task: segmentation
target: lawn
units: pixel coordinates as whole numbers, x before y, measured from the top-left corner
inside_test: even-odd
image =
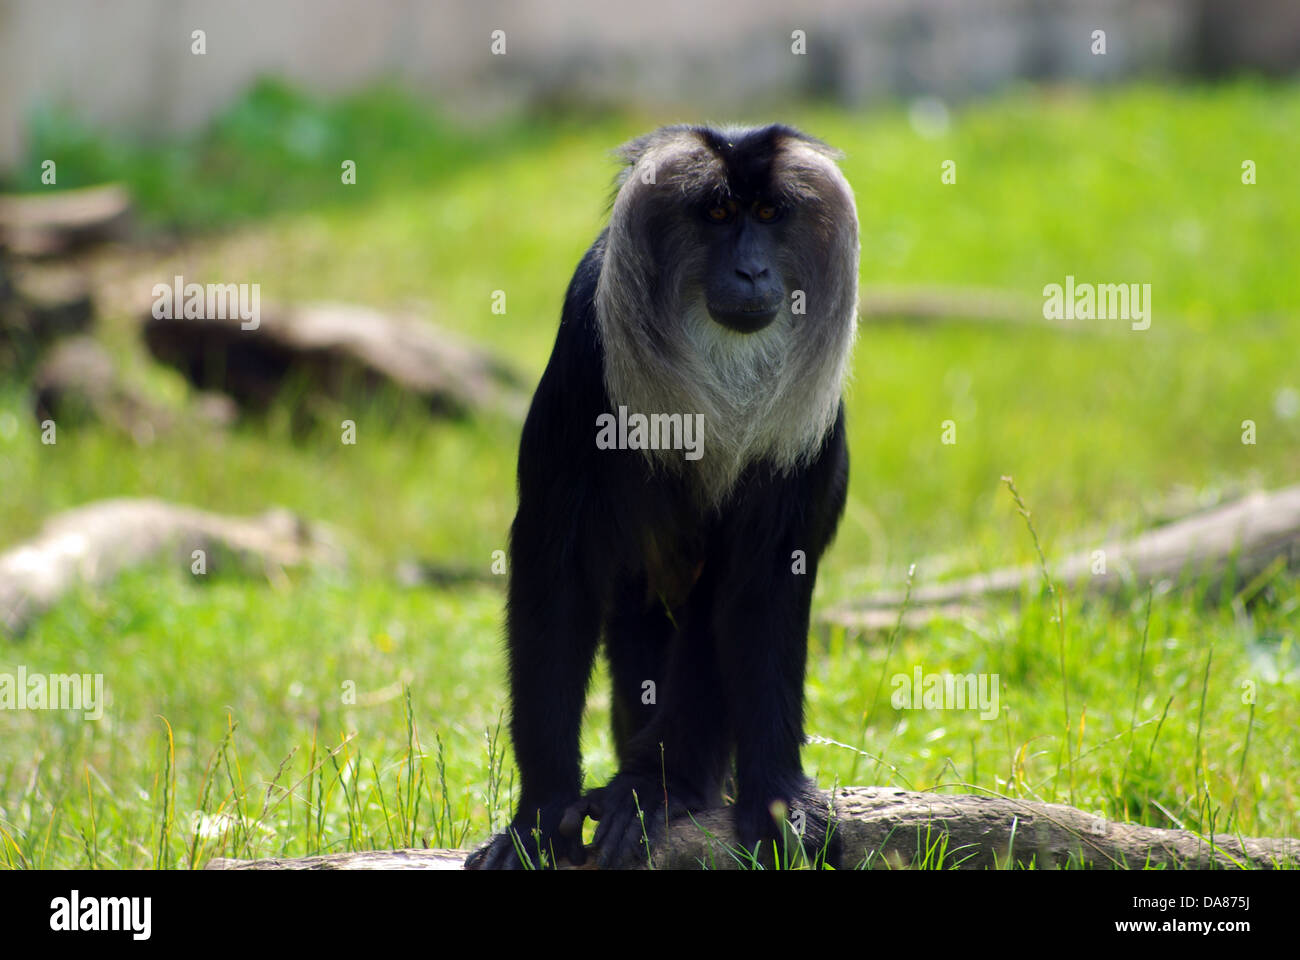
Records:
[[[1049,558],[1152,524],[1174,509],[1300,478],[1300,188],[1300,86],[1239,85],[1019,92],[955,109],[944,132],[922,137],[903,108],[859,113],[805,105],[750,119],[791,121],[841,148],[862,221],[862,285],[990,286],[1040,300],[1044,285],[1066,280],[1152,284],[1151,329],[1097,320],[1091,333],[965,322],[863,324],[848,395],[851,502],[818,584],[817,610],[870,590],[952,574],[1032,561],[1035,541],[1000,477],[1013,475]],[[339,404],[307,435],[291,430],[286,406],[227,432],[187,432],[144,446],[96,422],[60,424],[57,445],[42,445],[23,382],[0,383],[0,545],[31,535],[51,513],[103,496],[157,496],[225,512],[254,512],[276,503],[335,526],[353,550],[348,571],[265,582],[156,565],[66,597],[20,640],[0,643],[0,672],[103,672],[110,701],[101,722],[36,711],[0,713],[0,862],[14,867],[198,867],[212,856],[294,855],[404,845],[463,846],[481,841],[510,814],[513,773],[506,730],[500,589],[402,587],[393,571],[404,559],[431,558],[488,569],[511,521],[518,424],[500,417],[438,422],[385,394]],[[1115,605],[1065,593],[1061,609],[1039,590],[970,618],[869,635],[818,628],[809,665],[806,765],[822,785],[876,783],[1067,802],[1112,819],[1254,837],[1300,832],[1300,581],[1282,571],[1236,602],[1195,585],[1137,584]],[[195,141],[152,147],[102,137],[54,114],[34,124],[34,157],[59,157],[60,187],[123,177],[138,195],[148,231],[187,238],[141,270],[261,284],[263,300],[341,299],[390,308],[416,303],[428,318],[501,351],[532,381],[545,365],[569,274],[602,223],[617,143],[672,116],[541,117],[469,132],[385,91],[323,105],[271,85],[252,92]],[[913,712],[890,707],[890,676],[923,670],[998,674],[1002,695],[996,720],[969,711]],[[97,333],[156,396],[179,402],[184,384],[146,361],[129,315],[110,304]],[[597,676],[583,731],[589,781],[613,774],[606,678]],[[357,160],[357,186],[340,184],[339,162]],[[356,420],[355,446],[325,424]],[[944,161],[955,161],[956,184],[940,182]],[[506,290],[506,313],[492,312],[494,290]],[[1242,184],[1244,160],[1254,161],[1257,183]],[[1243,420],[1255,422],[1256,443],[1243,443]]]

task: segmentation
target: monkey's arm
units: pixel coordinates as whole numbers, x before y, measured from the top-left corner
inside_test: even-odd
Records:
[[[466,861],[468,869],[526,867],[515,846],[520,845],[533,865],[539,865],[542,852],[553,863],[556,856],[582,863],[581,822],[562,824],[565,812],[581,793],[580,723],[602,618],[602,575],[594,542],[602,493],[595,453],[596,417],[604,405],[598,349],[592,338],[591,302],[599,266],[598,249],[592,247],[571,283],[554,351],[534,397],[521,438],[518,475],[519,505],[511,532],[508,569],[507,632],[513,749],[521,778],[519,806],[508,830]]]
[[[583,585],[581,566],[571,554],[575,543],[557,521],[573,515],[525,505],[512,530],[507,624],[511,707],[511,732],[521,783],[519,806],[510,827],[537,866],[543,852],[552,864],[559,857],[582,863],[581,835],[577,830],[560,831],[563,814],[581,793],[580,724],[599,628],[597,605]],[[509,833],[498,844],[504,862],[489,863],[484,866],[522,866]]]

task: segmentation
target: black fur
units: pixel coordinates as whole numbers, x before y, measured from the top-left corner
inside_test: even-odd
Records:
[[[719,804],[733,775],[737,834],[750,849],[781,834],[769,811],[776,800],[806,815],[805,846],[814,854],[826,834],[827,806],[801,770],[803,690],[810,603],[820,557],[834,535],[845,501],[848,465],[841,404],[833,430],[809,467],[780,474],[764,463],[751,464],[721,508],[704,508],[690,492],[688,471],[653,470],[642,451],[597,449],[597,416],[616,410],[605,390],[594,299],[606,241],[603,232],[584,257],[569,286],[556,343],[523,428],[518,471],[519,505],[510,541],[508,628],[513,743],[521,778],[520,802],[510,830],[474,855],[469,867],[520,867],[516,839],[530,860],[582,862],[581,823],[584,814],[601,820],[594,843],[603,866],[644,857],[638,803],[651,836],[663,824],[665,796],[671,814]],[[603,636],[613,679],[613,725],[621,771],[606,787],[583,796],[579,733],[592,661]],[[643,682],[655,681],[657,704],[642,704]],[[792,572],[796,549],[807,554],[807,573]]]

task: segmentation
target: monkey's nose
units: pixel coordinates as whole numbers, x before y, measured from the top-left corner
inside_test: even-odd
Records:
[[[770,272],[768,266],[756,265],[740,265],[735,268],[735,272],[740,278],[748,281],[752,284],[757,284],[759,280],[766,278]]]

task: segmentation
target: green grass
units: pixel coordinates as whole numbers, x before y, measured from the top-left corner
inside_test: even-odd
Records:
[[[57,445],[41,445],[21,383],[0,386],[0,544],[32,534],[52,512],[103,496],[152,495],[237,513],[281,504],[338,527],[357,557],[344,575],[297,574],[273,584],[154,566],[66,597],[21,640],[0,646],[0,671],[102,672],[112,701],[99,724],[57,713],[0,713],[0,862],[16,866],[195,867],[213,855],[258,856],[479,841],[508,814],[513,775],[502,717],[505,698],[499,591],[402,589],[391,574],[401,559],[429,556],[488,569],[512,518],[516,425],[499,419],[433,423],[384,397],[339,404],[325,420],[356,419],[359,443],[344,447],[327,427],[296,438],[282,413],[225,434],[182,432],[142,447],[97,423],[60,423]],[[1000,476],[1014,475],[1048,558],[1148,524],[1169,497],[1291,484],[1300,474],[1300,422],[1286,401],[1300,386],[1300,293],[1293,278],[1300,214],[1292,160],[1300,149],[1300,86],[1239,86],[1016,94],[958,111],[946,137],[920,139],[900,111],[857,114],[805,107],[780,113],[842,148],[861,214],[863,284],[990,285],[1037,297],[1046,282],[1151,282],[1155,314],[1150,331],[1087,337],[992,326],[884,324],[862,328],[848,397],[852,474],[849,509],[818,583],[819,609],[877,586],[902,587],[909,563],[938,555],[956,572],[1034,561],[1034,544]],[[816,633],[809,668],[807,726],[806,765],[823,783],[876,783],[1066,802],[1110,818],[1224,834],[1297,834],[1300,584],[1279,571],[1245,609],[1188,587],[1134,591],[1112,607],[1033,591],[978,618],[900,630],[892,643],[835,629]],[[435,321],[496,347],[533,378],[546,362],[568,274],[602,222],[614,144],[668,116],[600,117],[464,133],[385,93],[328,105],[264,86],[193,142],[146,149],[45,117],[33,156],[57,158],[62,186],[121,176],[138,192],[148,222],[214,229],[209,237],[155,270],[261,283],[264,301],[328,297],[394,307],[418,299]],[[924,670],[998,674],[1000,714],[893,710],[888,677]],[[129,317],[110,309],[99,334],[158,397],[183,398],[182,383],[145,363]],[[614,772],[603,674],[590,700],[583,742],[591,782]],[[963,857],[933,837],[926,867]],[[339,160],[358,159],[358,186],[339,184]],[[1241,160],[1257,162],[1258,184],[1240,184]],[[944,159],[957,161],[957,185],[939,183]],[[1241,443],[1242,420],[1257,422],[1258,443]],[[506,315],[490,312],[495,289],[507,291]],[[939,442],[947,419],[957,422],[957,444]],[[917,583],[938,572],[921,562]]]

